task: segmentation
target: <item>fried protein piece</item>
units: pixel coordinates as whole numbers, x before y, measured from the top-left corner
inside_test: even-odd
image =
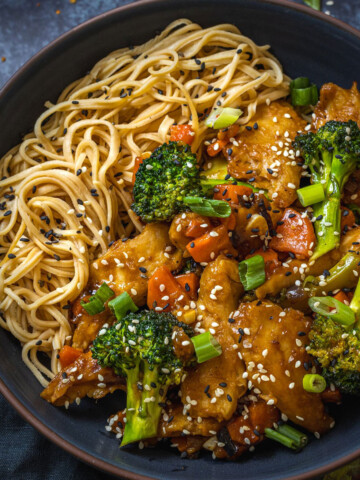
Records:
[[[198,313],[202,316],[199,320],[200,328],[206,330],[210,330],[222,347],[222,352],[220,356],[198,365],[188,373],[181,386],[181,399],[191,417],[212,417],[219,421],[230,419],[236,410],[237,400],[246,392],[246,382],[242,377],[244,370],[244,365],[233,346],[237,342],[233,341],[228,321],[228,316],[236,307],[243,289],[239,277],[237,262],[221,255],[206,267],[200,281],[200,290],[197,305]]]
[[[81,300],[86,301],[88,300],[89,296],[81,298],[79,297],[74,303],[72,309],[74,317],[73,322],[75,325],[75,329],[72,338],[72,347],[83,350],[87,350],[90,345],[96,337],[103,325],[109,321],[109,313],[106,309],[105,311],[95,315],[89,315],[81,305]]]
[[[228,171],[234,178],[247,181],[252,179],[252,185],[268,190],[270,196],[274,201],[275,205],[284,208],[292,204],[297,199],[296,190],[299,186],[301,167],[290,164],[295,162],[295,157],[291,152],[291,142],[299,131],[304,129],[306,123],[286,101],[274,101],[269,106],[265,105],[259,106],[249,126],[257,125],[257,128],[245,129],[235,138],[239,145],[233,144],[229,152],[229,148],[224,149],[224,153],[229,162]],[[278,155],[279,151],[283,153]],[[285,151],[289,152],[284,155]]]
[[[73,402],[78,398],[82,398],[86,396],[96,399],[100,398],[119,389],[125,390],[126,389],[124,380],[115,374],[111,368],[102,368],[92,356],[91,351],[81,355],[70,365],[57,374],[41,394],[41,397],[56,406],[62,406]]]
[[[307,335],[312,321],[299,311],[291,309],[283,309],[269,301],[240,304],[238,311],[234,315],[235,322],[231,325],[234,341],[240,341],[239,348],[245,362],[249,380],[253,386],[261,391],[262,396],[266,396],[267,400],[274,400],[274,404],[293,422],[313,432],[323,433],[330,429],[332,418],[325,413],[324,406],[320,394],[309,393],[304,390],[302,384],[303,376],[311,370],[311,357],[307,354],[305,347],[309,342]]]
[[[360,93],[357,87],[357,83],[355,81],[350,89],[344,89],[332,83],[325,84],[321,87],[320,94],[320,98],[314,112],[315,116],[313,123],[314,128],[317,129],[322,126],[327,122],[331,120],[344,121],[354,120],[360,126]]]
[[[121,240],[116,241],[104,255],[92,263],[91,268],[90,284],[94,286],[100,286],[104,281],[113,289],[116,295],[126,292],[130,295],[137,306],[141,306],[146,303],[147,287],[148,280],[157,268],[164,265],[168,267],[170,271],[178,270],[181,266],[182,256],[182,252],[178,250],[171,244],[168,232],[169,228],[167,224],[163,223],[153,223],[146,226],[141,234],[124,242]],[[143,273],[139,268],[143,269]]]

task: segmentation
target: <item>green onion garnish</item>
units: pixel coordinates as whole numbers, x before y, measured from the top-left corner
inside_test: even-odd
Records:
[[[296,450],[296,451],[300,449],[295,440],[281,433],[276,430],[269,428],[265,428],[265,435],[266,437],[275,441],[291,449]]]
[[[296,444],[298,448],[302,448],[306,446],[308,442],[308,438],[307,435],[299,431],[293,427],[287,424],[282,424],[284,425],[279,425],[277,431],[282,434],[292,439]]]
[[[297,193],[300,203],[305,207],[321,202],[325,199],[325,195],[323,187],[321,184],[313,184],[308,186],[307,186],[297,190]]]
[[[199,335],[192,337],[191,340],[194,346],[197,359],[198,363],[202,363],[206,361],[221,355],[222,351],[221,345],[217,341],[208,331],[207,331]]]
[[[310,7],[316,10],[320,11],[321,9],[321,0],[303,0],[304,3]]]
[[[318,374],[306,374],[303,378],[303,387],[307,392],[314,393],[320,393],[324,391],[326,387],[326,382],[325,378]]]
[[[109,302],[108,305],[118,321],[123,319],[129,311],[136,312],[138,308],[133,301],[130,295],[126,291]]]
[[[239,271],[240,279],[246,291],[252,290],[258,287],[264,283],[266,278],[265,271],[265,265],[264,258],[260,255],[255,255],[239,263]]]
[[[241,109],[227,108],[215,108],[210,114],[205,121],[205,125],[211,128],[218,129],[226,128],[230,126],[236,122],[241,115],[243,113]]]
[[[332,297],[328,296],[326,297],[311,297],[308,302],[310,307],[314,312],[324,316],[328,317],[344,326],[350,326],[355,323],[355,314],[352,309],[348,306],[339,301]]]
[[[96,292],[93,296],[90,297],[88,302],[81,301],[81,305],[89,315],[95,315],[105,310],[105,302],[109,300],[114,294],[114,291],[104,282]]]
[[[299,77],[290,82],[290,92],[292,105],[296,106],[300,106],[315,105],[318,100],[318,90],[316,84],[310,84],[309,78],[303,77]]]
[[[189,206],[191,210],[195,213],[206,216],[215,217],[225,218],[230,216],[231,212],[231,208],[227,201],[219,200],[215,200],[207,199],[199,197],[192,197],[184,197],[184,203]]]

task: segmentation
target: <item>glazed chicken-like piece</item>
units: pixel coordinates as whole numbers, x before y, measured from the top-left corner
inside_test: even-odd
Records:
[[[238,263],[222,255],[206,267],[201,278],[199,296],[197,304],[198,318],[197,329],[209,330],[221,345],[222,349],[222,355],[198,365],[188,373],[181,386],[181,399],[190,416],[203,418],[212,417],[219,421],[230,419],[236,409],[237,401],[246,391],[246,382],[242,377],[244,366],[235,349],[228,320],[229,315],[236,307],[243,289],[239,278]]]
[[[301,169],[296,163],[300,160],[296,158],[291,145],[298,131],[302,131],[307,124],[286,101],[276,101],[268,105],[262,105],[258,107],[256,113],[252,119],[248,129],[244,129],[235,139],[239,146],[233,143],[232,147],[224,149],[224,153],[229,162],[228,171],[234,178],[246,181],[251,180],[254,186],[268,190],[270,196],[273,200],[275,205],[284,208],[290,205],[297,199],[296,190],[299,186]]]
[[[75,329],[72,338],[72,347],[85,351],[94,340],[104,324],[109,321],[109,315],[108,310],[95,315],[89,315],[81,305],[81,300],[87,301],[87,297],[82,298],[78,298],[74,303],[72,307],[74,318],[72,322],[75,324]]]
[[[261,396],[268,401],[272,401],[290,420],[312,432],[323,433],[330,429],[333,420],[325,411],[320,394],[305,392],[302,382],[305,374],[311,372],[311,358],[307,353],[304,347],[309,343],[307,335],[312,321],[299,311],[291,309],[283,309],[269,301],[242,303],[233,316],[232,330],[234,342],[239,342],[239,348],[245,362],[249,381],[253,387],[261,392]]]
[[[354,120],[360,127],[360,93],[357,87],[357,83],[355,81],[350,89],[344,89],[332,83],[328,83],[323,85],[320,90],[320,97],[315,109],[315,118],[313,122],[315,129],[319,128],[327,122],[331,120],[344,121]]]
[[[142,233],[135,237],[124,242],[121,240],[116,241],[104,255],[92,263],[90,274],[90,284],[100,286],[104,281],[113,289],[116,295],[126,292],[130,295],[136,305],[141,306],[146,303],[147,288],[148,280],[159,266],[166,266],[171,271],[177,270],[181,267],[182,257],[182,252],[172,245],[168,232],[169,228],[167,224],[161,223],[151,223],[146,225]]]
[[[41,397],[53,404],[57,406],[67,405],[86,396],[96,399],[100,398],[119,389],[126,389],[124,380],[115,374],[111,368],[102,368],[92,356],[90,351],[81,355],[71,364],[58,373],[41,393]]]

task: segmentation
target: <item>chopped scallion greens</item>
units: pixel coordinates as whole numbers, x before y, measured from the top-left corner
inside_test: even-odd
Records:
[[[281,433],[276,430],[269,428],[265,428],[265,435],[266,437],[275,441],[291,449],[295,450],[299,450],[299,448],[296,443],[293,439]]]
[[[300,106],[315,105],[318,100],[318,90],[316,84],[311,84],[309,79],[305,77],[299,77],[291,81],[290,86],[290,92],[292,105],[296,106]]]
[[[329,296],[325,297],[311,297],[308,302],[309,306],[314,312],[319,314],[330,318],[340,324],[344,326],[352,326],[355,322],[355,314],[353,310],[348,306],[339,301],[332,297]]]
[[[206,216],[215,217],[225,218],[231,216],[231,208],[228,202],[221,200],[217,200],[207,199],[199,197],[185,197],[184,200],[185,205],[188,205],[191,210],[195,213]]]
[[[109,302],[108,305],[118,321],[123,319],[129,311],[135,312],[139,309],[135,304],[130,296],[126,291]]]
[[[260,255],[256,255],[247,259],[246,259],[239,263],[239,271],[240,279],[246,291],[252,290],[258,287],[264,283],[266,278],[265,271],[265,265],[264,258]]]
[[[81,305],[89,315],[95,315],[105,310],[105,303],[114,295],[114,291],[104,282],[96,292],[93,296],[90,297],[88,302],[81,301]]]
[[[306,374],[303,378],[303,387],[307,392],[314,393],[320,393],[324,391],[326,387],[326,381],[324,377],[318,374]]]
[[[293,440],[299,448],[301,448],[305,447],[308,442],[308,438],[307,435],[301,432],[287,424],[282,424],[284,425],[279,425],[277,431],[282,434],[285,435]]]
[[[199,335],[192,337],[191,340],[194,346],[197,359],[198,363],[202,363],[206,361],[221,355],[222,353],[221,345],[217,341],[211,334],[211,333],[207,331]]]
[[[325,195],[323,187],[321,184],[314,184],[307,186],[297,190],[297,194],[300,202],[304,207],[312,205],[321,202],[325,199]]]
[[[218,129],[226,128],[230,126],[236,122],[241,115],[243,113],[241,109],[227,108],[217,108],[212,111],[205,121],[206,126],[211,128]]]
[[[304,3],[310,7],[316,10],[320,11],[321,9],[321,0],[303,0]]]

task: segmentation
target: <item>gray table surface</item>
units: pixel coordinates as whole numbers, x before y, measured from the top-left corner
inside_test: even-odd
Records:
[[[58,36],[86,20],[111,9],[132,2],[132,0],[0,0],[0,89],[21,66],[37,52]],[[25,423],[0,395],[0,479],[7,480],[73,480],[110,480],[110,476],[102,474],[83,464],[61,450],[39,434],[29,425]],[[336,17],[360,29],[360,0],[323,0],[323,11]],[[302,0],[292,0],[297,3],[302,3]],[[16,450],[16,458],[13,457]]]

